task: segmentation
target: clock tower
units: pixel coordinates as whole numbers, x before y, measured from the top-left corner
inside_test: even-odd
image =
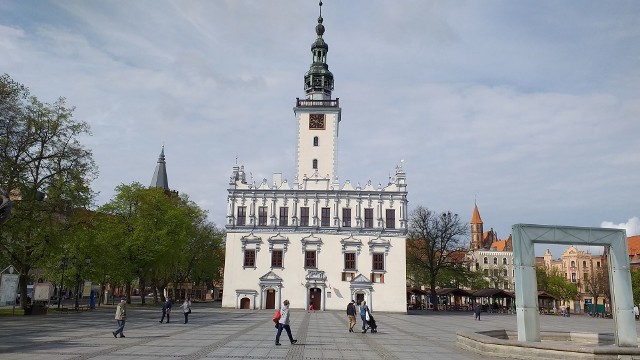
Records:
[[[331,93],[334,87],[334,81],[333,74],[328,70],[327,59],[328,46],[322,37],[325,31],[321,12],[322,2],[320,2],[320,14],[316,28],[317,37],[311,46],[312,60],[309,71],[305,72],[304,81],[305,99],[296,98],[296,105],[294,111],[297,123],[297,143],[296,156],[297,182],[306,188],[312,185],[304,179],[313,179],[314,188],[327,188],[332,182],[336,181],[337,155],[337,141],[341,111],[339,104],[339,99],[331,99]]]

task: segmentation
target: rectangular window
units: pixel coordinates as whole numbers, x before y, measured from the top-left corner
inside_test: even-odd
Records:
[[[239,206],[237,210],[237,225],[242,226],[246,224],[246,206]]]
[[[345,227],[351,227],[351,209],[349,208],[343,208],[342,211],[342,226]]]
[[[244,267],[255,267],[255,250],[245,250],[244,253]]]
[[[300,226],[309,226],[309,207],[301,207],[300,224]]]
[[[259,207],[258,210],[258,226],[267,226],[267,207]]]
[[[373,209],[371,208],[366,208],[365,211],[364,228],[373,228]]]
[[[325,227],[330,226],[330,208],[322,208],[321,211],[321,226]]]
[[[384,254],[382,253],[374,253],[372,259],[373,259],[372,268],[375,271],[383,271],[385,270],[384,265]]]
[[[306,251],[305,254],[305,268],[316,268],[316,251]]]
[[[271,263],[271,267],[276,268],[282,268],[283,266],[283,251],[281,250],[273,250],[272,253]]]
[[[385,227],[389,229],[394,229],[395,227],[395,210],[393,209],[387,209],[386,212],[386,225]]]
[[[344,254],[344,269],[347,270],[355,270],[356,268],[356,260],[355,255],[357,255],[353,252],[349,252]]]
[[[280,210],[279,226],[288,226],[288,207],[281,207]]]

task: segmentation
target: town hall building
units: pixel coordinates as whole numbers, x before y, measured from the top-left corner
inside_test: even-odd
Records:
[[[327,65],[328,46],[322,37],[325,31],[321,11],[316,28],[317,37],[311,46],[312,63],[304,78],[305,99],[296,99],[294,110],[297,137],[296,146],[296,174],[291,182],[276,173],[270,183],[265,178],[259,185],[247,180],[245,167],[236,164],[233,168],[228,187],[226,227],[227,232],[222,306],[229,308],[256,309],[275,309],[287,298],[293,308],[321,310],[343,310],[352,299],[359,303],[364,300],[373,311],[406,312],[406,267],[405,242],[408,226],[406,174],[400,162],[386,184],[339,182],[337,174],[338,146],[338,131],[341,120],[341,105],[338,98],[333,99],[334,78]]]

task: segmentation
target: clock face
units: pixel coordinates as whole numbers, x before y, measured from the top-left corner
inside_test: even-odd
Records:
[[[320,130],[326,129],[325,128],[325,115],[323,114],[310,114],[309,119],[309,129]]]

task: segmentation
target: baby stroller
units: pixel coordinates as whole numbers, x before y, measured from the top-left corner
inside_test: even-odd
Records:
[[[367,324],[371,331],[371,333],[377,333],[377,324],[373,316],[369,313],[369,319],[367,322]]]

